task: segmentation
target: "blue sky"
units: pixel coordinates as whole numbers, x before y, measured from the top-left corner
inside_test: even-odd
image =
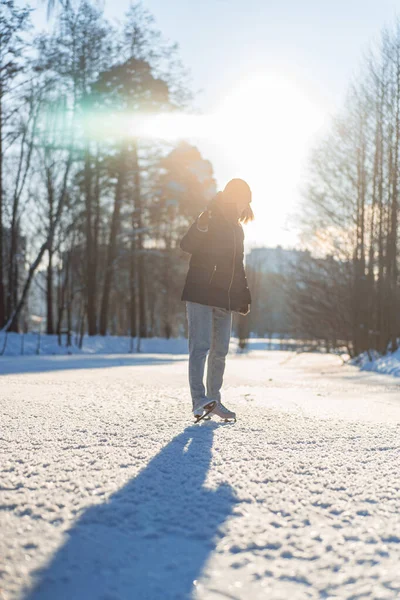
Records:
[[[291,184],[281,186],[271,171],[284,173],[283,165],[274,164],[269,174],[268,161],[262,157],[260,136],[257,132],[261,114],[256,115],[249,125],[259,137],[253,139],[250,134],[239,140],[236,160],[230,143],[229,153],[214,140],[195,140],[204,154],[213,163],[218,183],[221,187],[232,177],[245,176],[254,187],[254,208],[259,217],[259,223],[248,231],[248,244],[253,245],[294,245],[298,242],[292,224],[288,224],[299,202],[302,170],[315,135],[343,102],[350,79],[357,71],[363,54],[370,44],[378,40],[382,27],[393,23],[400,8],[400,3],[389,0],[339,0],[329,2],[321,0],[294,1],[246,0],[147,0],[143,3],[153,14],[164,36],[179,43],[182,60],[191,71],[194,90],[201,90],[195,102],[205,114],[212,113],[236,90],[244,90],[253,76],[266,77],[268,81],[261,88],[267,111],[275,110],[283,94],[293,95],[293,118],[303,122],[310,120],[309,135],[305,133],[306,126],[296,133],[295,147],[286,163],[286,178]],[[105,0],[105,13],[110,18],[120,19],[130,3],[126,0]],[[268,135],[269,120],[261,133],[271,146],[268,156],[272,155],[277,139]],[[44,23],[44,9],[39,7],[36,23]],[[291,85],[284,87],[273,84],[281,77]],[[284,130],[285,118],[283,113],[276,118]],[[246,94],[236,102],[236,106],[244,106]],[[286,161],[282,152],[277,160]],[[252,147],[257,147],[257,155],[252,154]],[[319,114],[314,121],[313,114]],[[306,96],[307,107],[303,101]]]
[[[155,16],[162,30],[166,35],[180,44],[182,57],[192,70],[194,82],[205,90],[204,101],[211,104],[213,96],[232,83],[250,68],[269,68],[276,65],[288,66],[300,75],[314,83],[322,97],[326,96],[328,101],[340,102],[348,81],[362,54],[369,42],[379,37],[379,32],[384,24],[393,22],[400,3],[386,0],[338,0],[329,2],[325,0],[290,1],[246,0],[205,0],[198,2],[187,0],[149,0],[144,3]],[[121,10],[130,3],[121,0],[111,3],[112,11],[105,1],[106,11],[111,17],[120,6]]]

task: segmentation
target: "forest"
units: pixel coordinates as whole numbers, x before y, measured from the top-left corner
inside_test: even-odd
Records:
[[[288,307],[296,330],[313,339],[323,340],[328,349],[347,348],[350,355],[396,352],[400,344],[399,226],[400,108],[400,24],[397,20],[393,28],[383,30],[379,43],[371,46],[350,86],[344,107],[333,119],[328,131],[323,134],[314,149],[310,159],[299,218],[304,242],[311,251],[296,267],[287,283]]]
[[[185,142],[173,144],[157,139],[145,139],[135,134],[134,116],[194,110],[188,73],[180,62],[177,46],[163,39],[148,11],[140,4],[131,6],[118,28],[106,20],[98,5],[84,0],[77,5],[62,2],[53,18],[49,31],[38,34],[31,30],[30,11],[11,0],[2,3],[0,65],[0,266],[0,327],[7,331],[27,331],[36,327],[42,313],[46,333],[71,336],[71,332],[140,336],[175,336],[183,333],[185,325],[184,307],[177,300],[186,264],[177,248],[179,240],[188,225],[217,191],[212,167],[196,148]]]

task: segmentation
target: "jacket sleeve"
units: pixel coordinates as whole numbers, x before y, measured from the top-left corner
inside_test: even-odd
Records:
[[[198,228],[196,220],[183,237],[180,243],[180,248],[187,253],[192,254],[203,244],[207,242],[208,236],[208,229],[203,231]]]

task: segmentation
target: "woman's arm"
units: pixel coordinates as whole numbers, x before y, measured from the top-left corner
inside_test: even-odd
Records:
[[[208,211],[204,211],[196,220],[195,222],[189,229],[182,239],[180,243],[180,248],[187,253],[192,254],[203,244],[207,241],[208,235],[207,237],[208,229],[209,215]]]

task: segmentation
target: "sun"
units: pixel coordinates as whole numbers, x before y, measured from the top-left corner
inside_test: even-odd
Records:
[[[232,172],[250,182],[253,192],[253,204],[256,220],[248,226],[246,235],[261,245],[290,244],[294,238],[290,232],[285,231],[287,221],[293,214],[298,202],[307,159],[315,137],[324,125],[326,113],[310,90],[298,83],[296,79],[280,74],[257,74],[240,83],[221,103],[214,116],[217,134],[215,140],[223,157],[223,162],[232,165]],[[218,169],[218,159],[214,159],[214,164]]]

